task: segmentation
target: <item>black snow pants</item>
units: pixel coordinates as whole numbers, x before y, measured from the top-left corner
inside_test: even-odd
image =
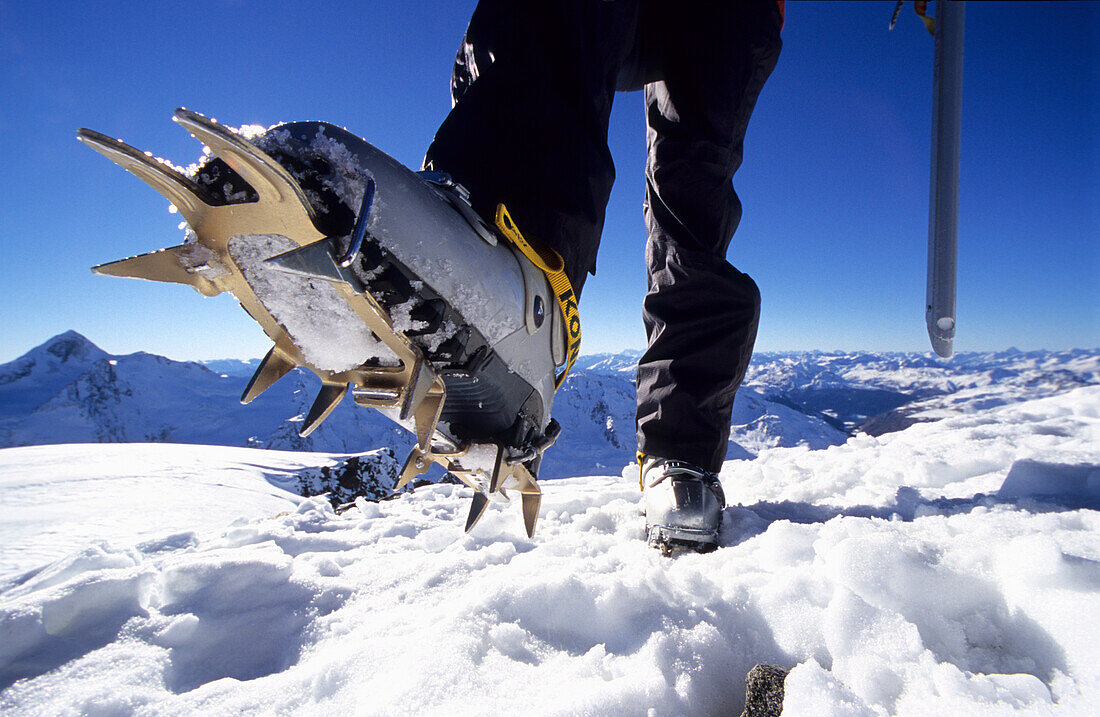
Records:
[[[726,453],[733,398],[751,358],[759,314],[759,292],[754,282],[725,261],[725,254],[741,216],[741,205],[731,181],[741,162],[745,130],[756,99],[779,56],[782,18],[774,0],[480,0],[456,58],[451,87],[454,105],[427,152],[424,168],[447,172],[469,189],[475,209],[488,218],[499,201],[504,203],[522,231],[559,251],[578,297],[588,273],[593,271],[615,170],[606,139],[614,92],[644,88],[647,124],[646,204],[648,292],[642,309],[649,345],[639,363],[637,428],[640,453],[684,460],[717,472]]]

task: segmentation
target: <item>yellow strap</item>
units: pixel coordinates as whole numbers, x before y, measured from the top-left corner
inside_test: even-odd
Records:
[[[495,217],[496,228],[537,267],[545,273],[557,300],[568,336],[568,352],[565,367],[555,378],[555,390],[560,387],[579,354],[581,335],[579,315],[577,301],[565,271],[562,257],[550,247],[542,246],[535,247],[525,239],[511,218],[504,204],[498,204]]]

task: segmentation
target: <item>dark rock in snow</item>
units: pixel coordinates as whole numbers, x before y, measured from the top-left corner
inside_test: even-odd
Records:
[[[745,708],[740,717],[780,717],[783,709],[784,684],[788,671],[774,665],[755,665],[746,677],[746,691]]]
[[[392,449],[387,448],[352,456],[339,465],[307,470],[299,474],[298,487],[300,496],[307,497],[326,494],[334,508],[362,497],[370,501],[377,501],[393,495],[400,467]]]
[[[905,411],[900,409],[873,417],[859,426],[859,430],[876,437],[886,434],[903,430],[921,421],[914,418]]]

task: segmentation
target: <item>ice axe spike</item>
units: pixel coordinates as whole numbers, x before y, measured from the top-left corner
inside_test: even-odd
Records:
[[[277,345],[272,347],[262,361],[246,387],[240,400],[242,404],[248,404],[260,395],[297,365],[288,358]]]
[[[219,201],[190,178],[174,169],[166,162],[141,151],[123,142],[87,128],[81,128],[77,134],[79,140],[139,178],[171,202],[189,223],[206,206],[214,206],[225,203]]]

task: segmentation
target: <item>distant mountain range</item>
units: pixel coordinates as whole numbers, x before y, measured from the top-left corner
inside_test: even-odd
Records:
[[[378,413],[357,407],[349,398],[307,439],[296,432],[318,389],[318,380],[311,374],[295,370],[246,407],[237,400],[257,361],[178,362],[151,354],[109,355],[77,332],[66,331],[15,360],[0,366],[0,447],[81,442],[165,442],[242,446],[352,454],[388,446],[401,456],[413,445],[410,435]],[[957,413],[1061,392],[1078,386],[1100,383],[1100,350],[1088,349],[1059,352],[1006,352],[961,355],[947,362],[923,353],[758,353],[735,403],[730,436],[729,459],[752,458],[765,448],[797,446],[818,449],[842,443],[855,431],[877,435]],[[582,356],[555,399],[554,414],[565,430],[544,461],[540,475],[549,478],[618,472],[634,458],[634,373],[639,351]]]

